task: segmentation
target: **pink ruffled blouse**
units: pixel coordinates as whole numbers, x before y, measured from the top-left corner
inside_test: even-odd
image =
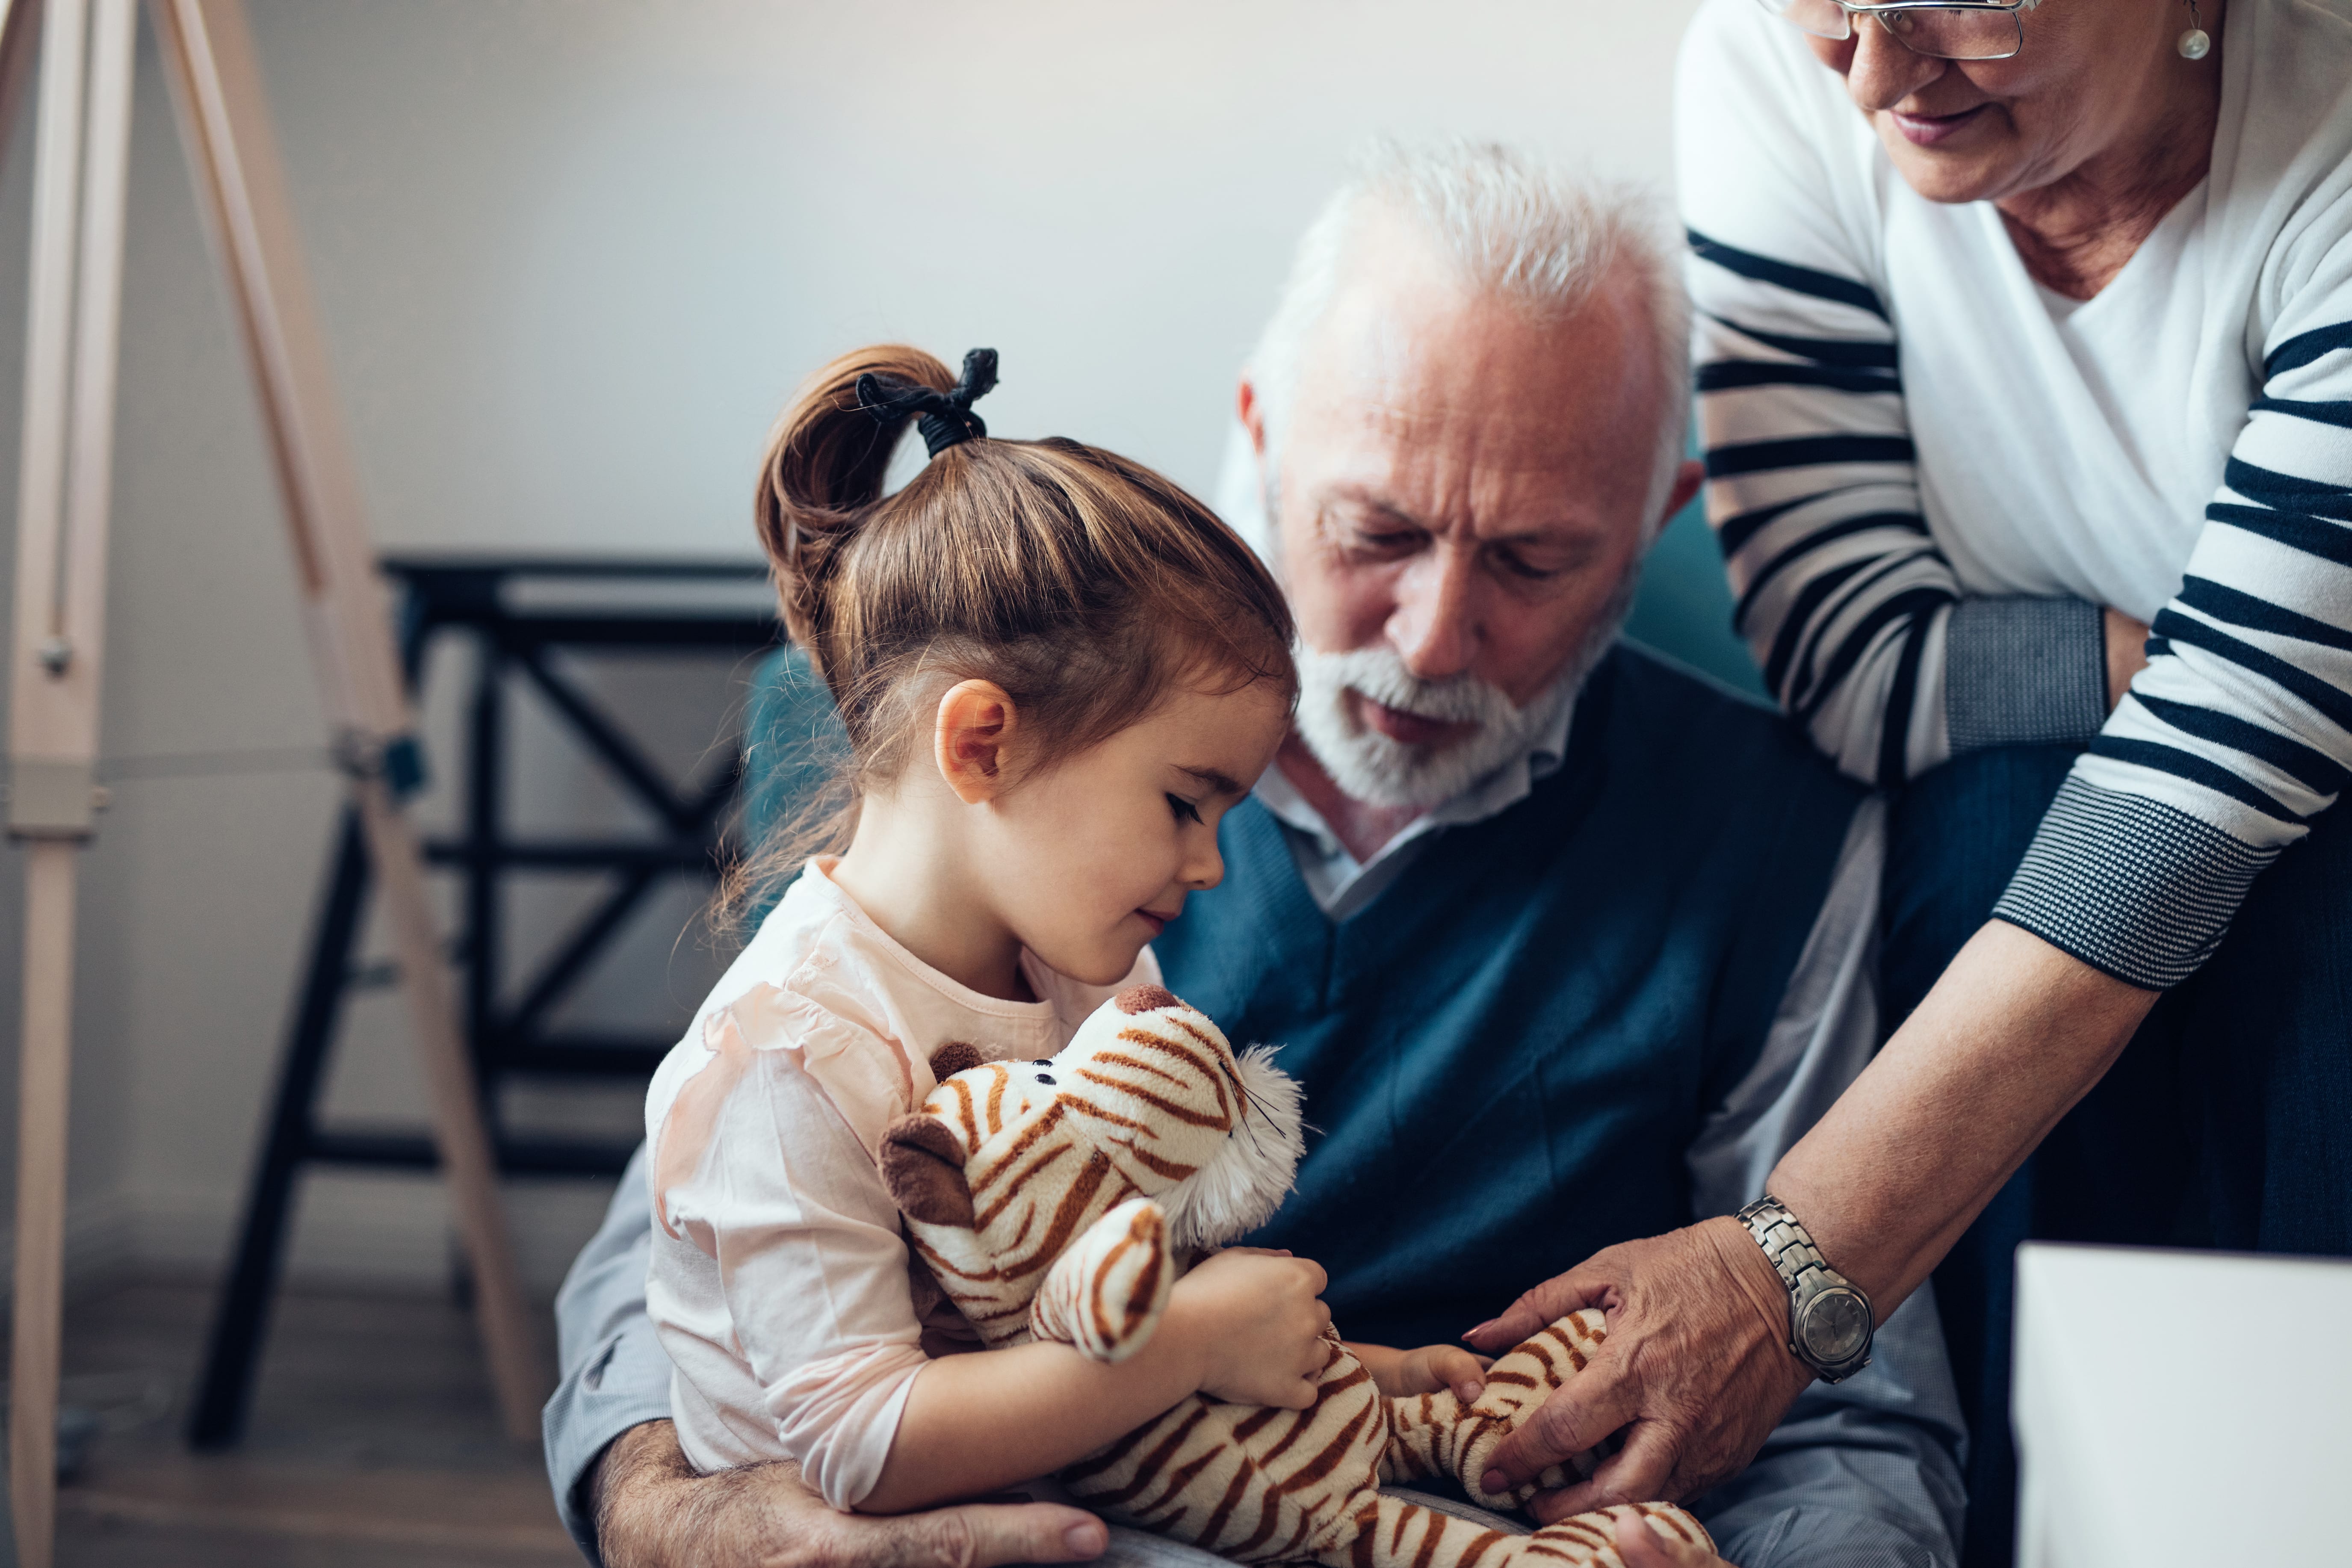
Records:
[[[1124,987],[1160,981],[1148,947],[1127,979],[1108,987],[1084,986],[1024,953],[1024,972],[1039,1002],[1023,1004],[982,995],[924,963],[877,927],[831,879],[829,859],[809,865],[720,981],[653,1079],[646,1110],[656,1231],[647,1289],[648,1310],[674,1366],[673,1409],[687,1458],[703,1471],[790,1457],[833,1507],[850,1509],[878,1482],[911,1384],[931,1355],[977,1343],[928,1280],[911,1274],[899,1216],[877,1165],[881,1132],[936,1087],[927,1058],[951,1039],[973,1044],[986,1059],[1038,1059],[1056,1053],[1095,1007]]]

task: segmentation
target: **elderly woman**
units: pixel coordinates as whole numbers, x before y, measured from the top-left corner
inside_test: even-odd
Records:
[[[1612,1302],[1611,1361],[1510,1458],[1515,1473],[1637,1416],[1626,1452],[1562,1504],[1696,1489],[1738,1461],[1794,1387],[1852,1365],[1870,1328],[1936,1268],[1977,1441],[1970,1556],[2007,1560],[2009,1255],[2026,1235],[2335,1254],[2352,1250],[2352,823],[2331,812],[2352,753],[2352,16],[2335,1],[2094,0],[1933,5],[1710,0],[1686,42],[1679,87],[1679,167],[1690,235],[1709,501],[1747,638],[1786,710],[1851,775],[1900,791],[1890,844],[1886,974],[1895,1036],[1874,1064],[1773,1174],[1781,1209],[1608,1252],[1528,1303]],[[1773,1270],[1765,1256],[1808,1233],[1830,1271]],[[1667,1353],[1712,1335],[1721,1354]]]

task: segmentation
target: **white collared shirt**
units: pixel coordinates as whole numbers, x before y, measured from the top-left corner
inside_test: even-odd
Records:
[[[1423,814],[1377,849],[1369,859],[1359,862],[1276,764],[1266,771],[1255,790],[1257,799],[1283,825],[1301,876],[1324,914],[1335,921],[1347,920],[1378,896],[1418,854],[1421,847],[1446,827],[1480,822],[1510,807],[1528,796],[1534,784],[1559,768],[1576,705],[1571,700],[1529,748],[1454,798]]]

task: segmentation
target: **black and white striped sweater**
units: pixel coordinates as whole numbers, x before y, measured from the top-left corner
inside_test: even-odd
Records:
[[[2228,9],[2222,110],[2211,172],[2098,297],[2076,306],[2036,289],[1989,205],[1937,207],[1903,184],[1837,78],[1749,0],[1708,0],[1685,45],[1678,91],[1679,179],[1691,237],[1699,403],[1712,518],[1729,567],[1740,628],[1781,703],[1850,774],[1892,784],[1973,747],[2033,741],[2088,742],[1996,912],[2111,974],[2148,989],[2177,984],[2211,953],[2256,876],[2342,792],[2352,763],[2352,14],[2340,0],[2239,0]],[[2112,717],[2106,711],[2100,606],[2152,620],[2151,661]]]

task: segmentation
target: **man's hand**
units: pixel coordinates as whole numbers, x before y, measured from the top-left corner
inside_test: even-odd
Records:
[[[1591,1361],[1499,1446],[1481,1486],[1491,1494],[1507,1491],[1625,1427],[1625,1443],[1588,1481],[1535,1497],[1528,1510],[1546,1522],[1597,1508],[1654,1500],[1685,1500],[1745,1468],[1812,1373],[1787,1350],[1787,1290],[1743,1226],[1727,1217],[1603,1250],[1580,1267],[1528,1292],[1505,1313],[1465,1336],[1482,1350],[1501,1353],[1561,1315],[1595,1306],[1606,1314],[1607,1339]]]
[[[632,1428],[609,1446],[588,1481],[600,1550],[607,1568],[995,1568],[998,1564],[1075,1562],[1098,1557],[1108,1542],[1105,1524],[1086,1510],[1045,1503],[967,1504],[892,1518],[844,1514],[828,1507],[788,1460],[699,1477],[687,1465],[671,1422],[656,1421]]]

